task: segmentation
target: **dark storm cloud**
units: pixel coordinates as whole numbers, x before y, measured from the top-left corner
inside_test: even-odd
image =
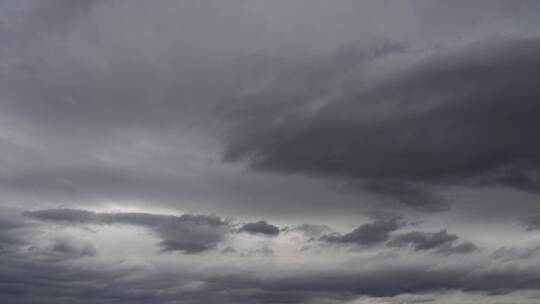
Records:
[[[438,232],[427,232],[415,231],[395,236],[387,245],[391,247],[412,247],[415,251],[432,250],[436,249],[436,252],[440,254],[458,254],[474,252],[478,250],[478,247],[474,244],[470,242],[466,242],[455,245],[459,238],[456,234],[450,234],[445,230],[441,230]]]
[[[395,231],[402,227],[405,224],[401,218],[395,218],[388,220],[377,220],[371,223],[364,224],[346,234],[337,234],[337,233],[325,235],[320,237],[319,240],[331,244],[349,245],[368,246],[377,245],[383,243],[389,239],[390,233]]]
[[[363,189],[375,194],[394,197],[398,199],[400,202],[410,206],[419,208],[426,211],[440,211],[448,208],[448,202],[440,196],[425,189],[421,186],[412,184],[410,182],[390,181],[379,181],[375,182],[370,182],[363,185]]]
[[[535,215],[533,216],[532,216],[523,221],[523,223],[528,231],[540,230],[540,215]]]
[[[49,210],[30,211],[23,213],[28,217],[43,221],[50,221],[58,223],[78,224],[110,225],[115,224],[138,225],[150,228],[161,240],[159,243],[162,251],[179,251],[188,254],[194,254],[213,249],[223,240],[229,229],[227,222],[220,218],[215,216],[185,214],[180,216],[175,216],[141,213],[97,213],[83,210],[69,209],[51,209]]]
[[[247,223],[241,226],[238,231],[241,232],[246,232],[252,234],[261,234],[265,235],[274,236],[278,235],[280,231],[279,227],[276,226],[268,223],[268,222],[262,220],[262,221]]]
[[[151,7],[143,1],[110,2],[104,1],[28,1],[5,25],[4,32],[25,42],[22,46],[9,40],[0,80],[3,95],[0,110],[18,122],[12,127],[29,136],[26,145],[6,140],[3,157],[10,173],[0,176],[0,188],[28,195],[96,200],[104,198],[149,200],[176,204],[178,196],[190,194],[185,200],[214,201],[223,194],[213,187],[197,188],[198,181],[187,181],[163,168],[180,167],[185,161],[174,153],[190,145],[173,141],[192,126],[210,133],[218,145],[224,142],[225,160],[250,159],[254,169],[285,172],[299,172],[322,177],[334,176],[362,181],[363,188],[375,194],[391,196],[410,206],[428,210],[445,210],[448,202],[431,190],[431,184],[503,185],[530,190],[537,184],[536,158],[524,154],[527,145],[531,156],[537,148],[530,130],[537,127],[529,116],[534,116],[534,87],[528,79],[534,79],[537,65],[535,38],[500,38],[500,42],[478,47],[455,47],[444,32],[465,34],[474,26],[501,15],[515,16],[515,26],[529,26],[535,19],[535,3],[512,6],[504,1],[476,4],[463,13],[460,6],[425,2],[381,4],[375,1],[328,3],[320,1],[292,8],[285,2],[270,5],[260,1],[226,4],[215,2],[194,5],[189,1],[161,2]],[[124,166],[117,164],[125,159],[122,147],[137,156],[153,154],[149,164],[137,160]],[[437,40],[426,55],[417,32]],[[229,201],[249,200],[243,194],[231,185]],[[150,140],[151,152],[125,146]],[[425,19],[446,21],[435,26],[424,25]],[[459,24],[444,14],[447,10],[459,16]],[[108,157],[118,148],[121,158]],[[379,20],[393,20],[378,29]],[[414,61],[418,63],[404,70],[401,66]],[[496,34],[498,22],[489,22]],[[377,74],[378,65],[389,73]],[[505,102],[513,97],[519,102]],[[222,146],[213,151],[218,156]],[[516,95],[508,94],[511,86]]]
[[[399,197],[409,205],[433,205],[439,202],[437,196],[425,192],[418,186],[424,184],[449,184],[503,186],[537,192],[540,188],[540,142],[537,135],[540,125],[537,118],[540,114],[540,90],[535,79],[540,78],[540,41],[536,38],[501,38],[486,42],[477,42],[457,49],[430,56],[382,80],[368,88],[360,86],[347,90],[310,114],[293,114],[286,108],[281,111],[282,119],[266,125],[256,120],[246,120],[245,131],[234,135],[228,145],[225,161],[248,159],[253,169],[283,172],[298,172],[322,176],[338,176],[368,181],[365,189]]]

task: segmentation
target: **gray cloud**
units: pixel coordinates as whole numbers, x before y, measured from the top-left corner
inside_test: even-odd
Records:
[[[523,223],[528,231],[540,230],[540,215],[534,215],[536,216],[532,216],[523,221]]]
[[[257,254],[265,256],[270,256],[274,254],[274,250],[273,250],[269,247],[265,245],[251,252],[251,254]]]
[[[535,232],[540,229],[538,198],[540,192],[539,89],[540,69],[540,2],[511,0],[445,1],[263,0],[237,1],[155,0],[80,1],[58,0],[1,1],[0,6],[0,302],[9,304],[222,303],[346,303],[355,301],[400,303],[426,299],[435,303],[468,303],[463,297],[474,295],[473,303],[533,303],[540,285]],[[147,230],[157,243],[158,252],[146,245],[139,228]],[[341,233],[335,233],[368,217],[379,219]],[[84,210],[149,210],[144,212],[93,212]],[[413,232],[403,231],[409,225],[396,214],[416,224]],[[251,238],[237,232],[267,235],[273,238]],[[149,213],[169,209],[173,215]],[[456,297],[443,299],[447,291]],[[250,224],[246,219],[265,219]],[[181,257],[163,252],[182,252]],[[521,230],[514,225],[523,218]]]
[[[496,294],[501,293],[507,293],[517,289],[536,289],[535,285],[540,279],[536,273],[522,269],[518,272],[503,270],[495,270],[476,273],[462,269],[429,270],[427,266],[413,267],[407,267],[403,266],[367,273],[349,275],[339,274],[327,274],[311,277],[296,277],[292,279],[266,280],[252,280],[248,278],[230,278],[226,286],[230,288],[241,286],[249,286],[258,288],[265,291],[271,291],[274,297],[267,302],[275,301],[279,295],[283,296],[282,300],[286,302],[301,303],[311,298],[322,297],[326,294],[332,297],[345,299],[349,298],[348,294],[367,295],[374,297],[392,296],[404,293],[420,293],[438,290],[442,288],[447,288]],[[260,300],[261,294],[254,296]]]
[[[320,236],[324,234],[327,234],[331,232],[331,228],[325,225],[315,224],[309,224],[305,223],[307,224],[302,224],[291,229],[293,231],[299,231],[311,238],[315,238]]]
[[[267,223],[269,222],[263,221],[259,221],[255,222],[247,223],[241,226],[238,231],[241,232],[246,232],[252,234],[260,234],[272,236],[275,236],[279,234],[280,230],[277,226]]]
[[[478,292],[490,294],[509,293],[520,290],[535,290],[540,279],[538,268],[512,265],[492,268],[483,264],[473,268],[468,265],[453,264],[442,266],[429,263],[398,263],[387,261],[385,267],[361,268],[351,266],[346,270],[342,269],[314,271],[279,270],[280,276],[262,274],[239,270],[232,274],[221,268],[216,269],[208,268],[202,273],[187,269],[179,272],[171,264],[167,270],[150,267],[124,267],[120,265],[98,263],[91,267],[30,258],[27,254],[22,252],[16,255],[0,254],[0,300],[10,303],[15,299],[20,303],[95,303],[139,303],[156,302],[165,303],[177,301],[192,303],[236,303],[240,302],[259,303],[321,303],[349,301],[359,296],[385,297],[403,294],[420,294],[452,289],[468,292]],[[201,288],[183,289],[178,286],[187,286],[194,282],[201,284]]]
[[[322,176],[337,176],[367,180],[367,190],[401,197],[403,202],[410,205],[435,204],[441,200],[435,195],[426,193],[417,187],[425,183],[504,186],[531,191],[539,190],[538,150],[540,146],[534,131],[540,128],[535,118],[540,112],[536,98],[539,94],[538,87],[534,82],[540,62],[537,50],[540,44],[536,38],[509,38],[486,42],[480,42],[438,55],[429,56],[370,87],[360,86],[333,99],[312,113],[300,114],[285,106],[279,114],[285,117],[268,125],[263,121],[246,119],[243,128],[249,131],[236,133],[228,145],[225,161],[248,159],[253,169],[283,172],[298,172]]]
[[[377,245],[383,243],[389,239],[390,233],[396,231],[405,224],[401,218],[395,218],[388,220],[377,220],[371,223],[364,224],[350,232],[342,235],[335,233],[321,236],[319,240],[327,243],[334,244],[368,246]]]
[[[28,229],[30,225],[18,213],[13,210],[2,208],[0,208],[0,253],[7,253],[12,252],[21,246],[26,245],[29,234]]]
[[[445,199],[440,196],[425,189],[425,187],[413,184],[409,182],[383,181],[379,181],[377,182],[369,182],[363,185],[362,184],[363,189],[375,194],[397,198],[399,202],[403,203],[407,205],[427,211],[441,211],[447,209],[449,204]]]
[[[432,250],[436,249],[437,253],[446,255],[451,254],[460,254],[473,252],[479,249],[476,245],[470,242],[466,242],[455,245],[458,240],[458,236],[455,234],[450,234],[445,230],[441,230],[438,232],[429,232],[413,231],[395,236],[387,245],[391,247],[411,247],[415,250],[419,251],[426,250]]]
[[[52,251],[56,253],[60,253],[62,255],[70,257],[77,257],[92,256],[96,254],[96,250],[91,244],[85,243],[79,245],[69,241],[65,239],[56,239],[53,246]]]
[[[445,255],[454,254],[463,254],[477,252],[481,250],[477,245],[469,241],[468,241],[453,245],[447,245],[440,248],[436,251],[439,254]]]
[[[11,39],[6,43],[2,74],[2,113],[15,119],[2,121],[15,136],[4,138],[3,164],[10,173],[0,177],[0,189],[11,193],[69,201],[110,199],[145,200],[176,206],[178,202],[226,200],[229,205],[255,206],[249,200],[259,192],[237,175],[224,177],[211,166],[199,165],[194,172],[184,168],[193,161],[176,152],[193,147],[192,154],[214,159],[223,151],[228,162],[249,159],[254,169],[361,180],[362,188],[376,194],[390,196],[410,206],[428,210],[446,209],[447,202],[430,188],[434,184],[503,185],[532,191],[537,183],[535,143],[530,131],[538,127],[527,113],[534,113],[534,84],[517,78],[535,79],[536,52],[535,33],[505,35],[494,42],[484,42],[502,28],[531,29],[537,18],[535,3],[509,5],[507,1],[483,2],[463,12],[460,5],[423,2],[381,4],[375,1],[328,4],[321,1],[293,7],[285,2],[269,5],[261,1],[226,4],[214,2],[195,6],[189,1],[157,3],[150,14],[144,1],[119,2],[87,1],[82,5],[63,1],[28,1],[27,5],[6,4],[6,19],[3,30]],[[261,200],[282,201],[273,188]],[[485,125],[476,125],[477,117],[487,117]],[[426,25],[427,20],[440,20],[435,27]],[[190,137],[189,145],[178,138]],[[215,187],[199,186],[210,181]],[[457,18],[449,18],[442,12],[449,12]],[[283,204],[292,206],[293,197]],[[517,103],[504,101],[516,97]],[[343,21],[336,25],[335,15]],[[196,129],[197,135],[185,135]]]
[[[403,257],[384,258],[376,256],[365,263],[347,263],[348,267],[313,269],[284,269],[277,268],[256,274],[249,270],[206,267],[203,271],[191,269],[176,270],[174,265],[167,265],[168,269],[139,266],[132,268],[97,260],[91,268],[72,262],[80,258],[96,258],[95,248],[88,243],[77,239],[56,238],[48,245],[39,250],[25,251],[22,247],[16,251],[0,255],[0,300],[34,303],[39,300],[54,303],[134,303],[180,301],[195,303],[236,303],[240,302],[261,303],[317,303],[349,301],[359,296],[376,297],[390,297],[402,294],[421,294],[451,289],[466,292],[479,292],[489,294],[509,293],[521,290],[535,290],[540,280],[540,273],[532,260],[533,266],[509,264],[503,259],[501,264],[495,267],[485,261],[476,264],[466,260],[453,260],[448,256],[444,265],[435,267],[441,261],[428,259],[416,261]],[[194,215],[173,216],[137,213],[98,213],[80,210],[57,209],[25,212],[26,218],[11,217],[0,221],[2,227],[16,229],[34,224],[28,219],[39,220],[42,224],[83,225],[138,225],[147,226],[171,235],[162,235],[163,239],[181,240],[186,237],[184,228],[191,231],[198,229],[196,225],[222,226],[226,223],[218,217]],[[403,220],[395,218],[364,224],[352,232],[333,239],[337,244],[373,245],[382,243],[404,224]],[[391,240],[407,241],[421,250],[431,249],[443,254],[470,252],[471,248],[477,248],[472,243],[454,244],[457,238],[443,230],[437,233],[415,233],[398,235]],[[264,256],[277,254],[271,247],[263,246],[250,252],[248,256]],[[181,247],[172,249],[186,251],[186,246]]]
[[[449,234],[446,230],[442,230],[438,232],[425,232],[415,231],[399,235],[394,238],[388,245],[397,247],[404,246],[412,246],[416,250],[428,250],[441,247],[457,241],[458,237],[454,234]]]
[[[56,237],[50,241],[50,244],[43,246],[32,246],[29,250],[33,258],[39,259],[51,262],[61,262],[88,257],[95,257],[98,253],[97,249],[90,241],[76,239],[67,237]]]
[[[65,209],[52,209],[50,210],[29,211],[24,213],[27,217],[43,221],[50,221],[58,223],[106,225],[117,224],[138,225],[150,228],[161,240],[159,243],[162,251],[179,251],[188,254],[201,253],[201,252],[213,249],[223,240],[229,228],[227,222],[216,216],[196,215],[186,214],[179,216],[175,216],[141,213],[97,213],[83,210]]]
[[[505,261],[525,260],[534,257],[540,250],[540,245],[529,247],[503,247],[496,250],[492,253],[492,258],[499,259]]]

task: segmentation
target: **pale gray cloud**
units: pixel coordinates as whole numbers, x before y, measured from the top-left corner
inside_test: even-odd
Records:
[[[200,253],[209,250],[214,249],[224,238],[229,229],[227,222],[219,217],[213,216],[184,214],[180,216],[175,216],[140,213],[97,213],[83,210],[69,209],[51,209],[49,210],[29,211],[24,213],[27,217],[43,221],[49,221],[59,223],[64,223],[74,225],[88,224],[99,225],[111,225],[116,224],[135,225],[148,227],[157,235],[160,240],[159,245],[163,252],[172,251],[179,251],[188,254]]]

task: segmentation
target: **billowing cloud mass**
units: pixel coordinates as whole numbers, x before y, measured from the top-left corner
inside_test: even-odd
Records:
[[[539,146],[535,131],[539,129],[537,117],[540,113],[540,105],[537,100],[540,93],[536,81],[540,58],[535,55],[540,49],[537,39],[515,39],[501,41],[479,42],[429,56],[412,66],[401,67],[396,74],[372,84],[355,86],[344,96],[336,97],[309,113],[301,114],[293,112],[295,104],[285,107],[277,115],[281,116],[279,123],[258,126],[260,119],[246,120],[247,135],[241,133],[228,146],[226,161],[248,157],[254,169],[293,172],[364,179],[368,181],[366,189],[401,197],[403,202],[411,205],[436,203],[438,199],[409,185],[419,183],[455,183],[475,186],[498,185],[538,192],[540,185],[538,165]]]
[[[8,0],[0,2],[0,303],[15,304],[217,303],[396,304],[426,303],[441,304],[538,304],[540,300],[540,84],[540,2],[531,0],[389,0],[292,0],[154,0],[77,1],[61,0]]]

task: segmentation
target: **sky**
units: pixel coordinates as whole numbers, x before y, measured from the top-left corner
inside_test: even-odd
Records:
[[[539,304],[540,298],[540,2],[516,0],[380,0],[364,1],[332,0],[9,0],[0,2],[0,304],[139,304],[227,304],[237,303],[270,304]]]

